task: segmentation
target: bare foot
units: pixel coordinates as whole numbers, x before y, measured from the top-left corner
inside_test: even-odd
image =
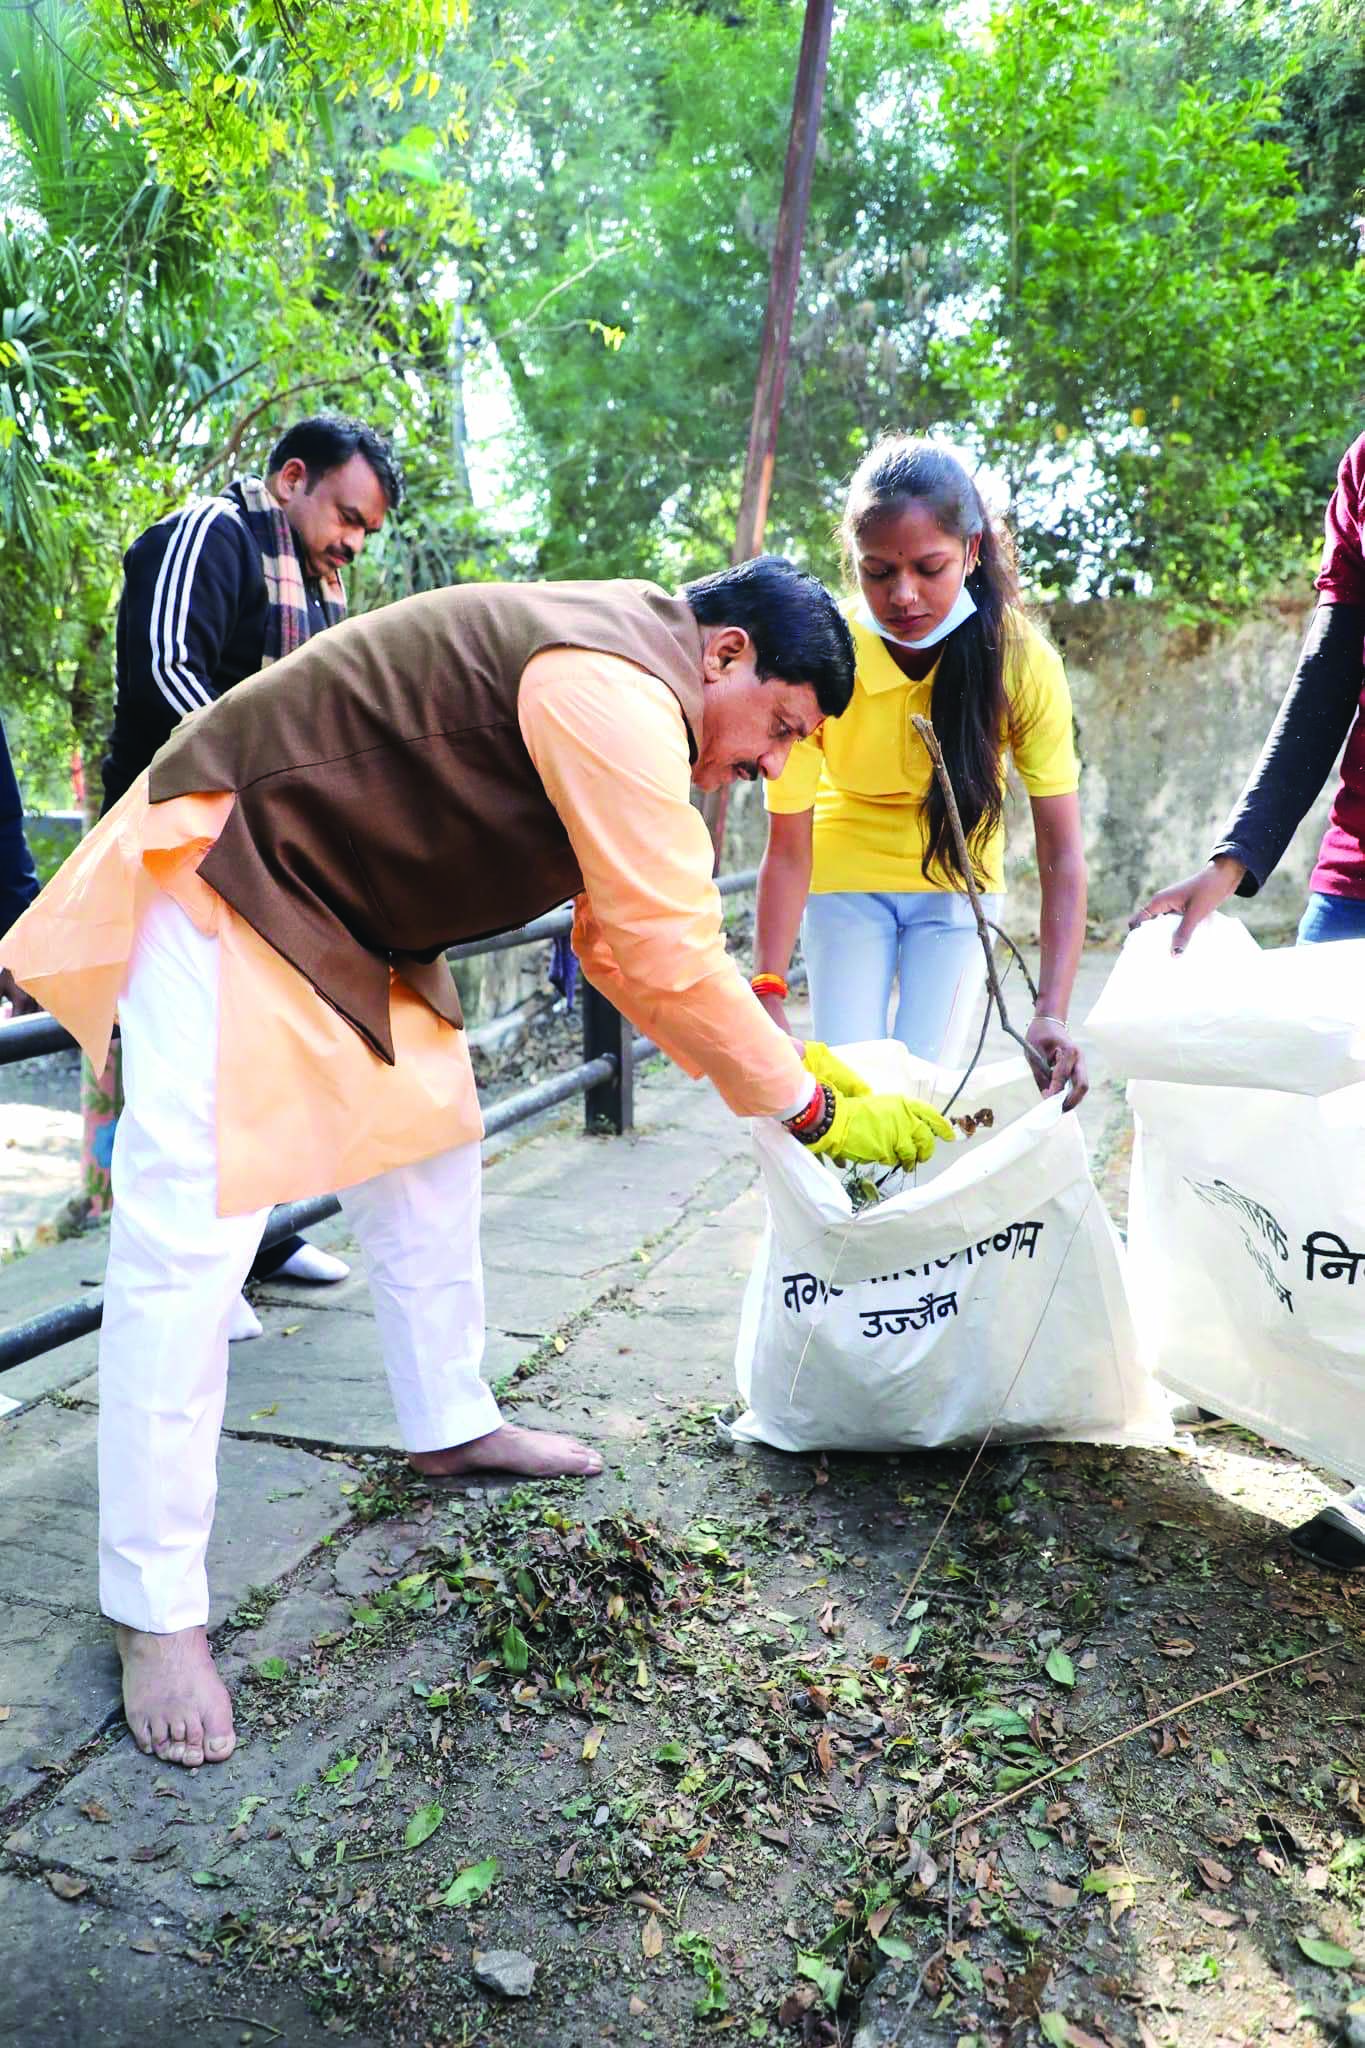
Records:
[[[568,1435],[504,1424],[488,1434],[458,1446],[437,1451],[409,1453],[409,1461],[418,1472],[431,1476],[449,1476],[479,1471],[500,1471],[535,1477],[572,1476],[596,1476],[603,1468],[601,1455]]]
[[[236,1745],[230,1698],[215,1669],[203,1626],[163,1635],[147,1633],[116,1624],[114,1636],[122,1663],[125,1716],[136,1743],[145,1754],[155,1754],[161,1761],[190,1767],[226,1761]]]

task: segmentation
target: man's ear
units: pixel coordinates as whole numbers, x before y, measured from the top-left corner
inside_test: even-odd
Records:
[[[706,680],[714,682],[722,679],[731,665],[752,651],[753,643],[746,629],[735,626],[719,626],[705,629],[703,653],[703,673]]]
[[[274,475],[272,481],[276,495],[282,503],[287,501],[301,488],[307,490],[307,464],[300,458],[294,457],[287,460]]]

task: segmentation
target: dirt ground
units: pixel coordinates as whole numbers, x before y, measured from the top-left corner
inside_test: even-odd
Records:
[[[1283,2047],[1365,2042],[1365,1828],[1360,1585],[1316,1573],[1284,1539],[1329,1491],[1322,1477],[1228,1424],[1202,1422],[1170,1453],[1055,1446],[857,1459],[730,1449],[717,1421],[731,1395],[734,1310],[761,1216],[748,1162],[733,1161],[665,1240],[640,1247],[642,1279],[557,1331],[501,1391],[530,1420],[593,1429],[612,1459],[600,1482],[519,1488],[415,1483],[401,1460],[348,1453],[345,1522],[293,1574],[242,1603],[217,1642],[237,1696],[241,1745],[230,1766],[185,1774],[143,1762],[117,1727],[51,1767],[7,1817],[0,1923],[25,1932],[32,1960],[6,2041],[309,2044],[337,2036],[391,2048],[680,2048],[724,2037],[794,2048]],[[1128,1127],[1113,1104],[1094,1161],[1105,1198],[1120,1204]]]
[[[1355,1589],[1319,1577],[1281,1545],[1247,1540],[1251,1501],[1293,1518],[1302,1469],[1233,1431],[1205,1430],[1197,1457],[1050,1448],[987,1454],[944,1530],[967,1458],[797,1459],[725,1451],[705,1400],[661,1416],[606,1485],[434,1496],[378,1463],[354,1500],[349,1604],[325,1598],[333,1560],[310,1566],[232,1638],[244,1745],[269,1746],[276,1763],[267,1792],[214,1806],[213,1773],[159,1773],[162,1812],[144,1856],[195,1863],[204,1917],[182,1949],[205,1974],[204,2011],[277,2013],[279,1993],[300,1994],[326,2031],[391,2044],[684,2044],[723,2034],[772,2043],[938,2044],[1305,2044],[1345,2038],[1361,1940],[1361,1658]],[[491,1999],[470,1970],[484,1949],[521,1951],[537,1965],[533,2000]],[[87,1767],[72,1827],[96,1835],[133,1762],[119,1743],[103,1800]],[[1292,1658],[1289,1668],[1179,1712],[1179,1702]],[[1159,1714],[1158,1724],[1068,1770],[1067,1761]],[[295,1613],[294,1635],[270,1632],[275,1609]],[[258,2020],[239,2041],[286,2038]]]

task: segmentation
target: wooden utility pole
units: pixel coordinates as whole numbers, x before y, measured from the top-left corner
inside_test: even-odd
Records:
[[[772,482],[783,391],[830,42],[833,0],[807,0],[794,94],[782,199],[779,211],[737,529],[731,560],[737,564],[762,552]],[[717,868],[721,858],[728,790],[723,788],[703,798],[702,809],[712,835]]]

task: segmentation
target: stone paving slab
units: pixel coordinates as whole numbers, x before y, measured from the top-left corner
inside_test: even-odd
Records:
[[[9,1596],[0,1615],[0,1684],[11,1712],[0,1724],[0,1780],[11,1787],[35,1759],[63,1756],[98,1729],[118,1705],[117,1672],[106,1629],[98,1620],[96,1565],[95,1416],[45,1405],[10,1422],[0,1439],[0,1553],[6,1557]],[[216,1622],[223,1619],[253,1586],[272,1582],[294,1567],[329,1532],[350,1516],[340,1483],[355,1476],[354,1467],[276,1444],[225,1439],[219,1453],[219,1509],[208,1559]]]
[[[296,1989],[236,1977],[221,1989],[183,1954],[184,1939],[162,1914],[140,1899],[128,1912],[115,1912],[93,1902],[93,1891],[72,1902],[59,1900],[45,1884],[0,1875],[0,1920],[9,1957],[23,1957],[23,1967],[0,1969],[0,2042],[18,2048],[170,2048],[192,2042],[195,2048],[238,2048],[246,2038],[265,2043],[281,2035],[292,2048],[326,2048],[338,2038],[313,2016],[305,1996]],[[374,2048],[373,2038],[355,2031],[346,2037],[357,2048]]]
[[[233,1892],[269,1897],[286,1885],[345,1815],[361,1788],[348,1783],[344,1800],[320,1784],[320,1774],[335,1757],[346,1755],[353,1736],[386,1710],[383,1694],[367,1688],[363,1704],[333,1724],[334,1741],[323,1756],[310,1732],[297,1728],[277,1746],[259,1735],[241,1743],[228,1762],[192,1772],[138,1758],[126,1742],[104,1752],[68,1781],[59,1796],[3,1842],[7,1854],[86,1878],[106,1903],[151,1905],[186,1925],[230,1909]],[[259,1803],[241,1840],[231,1839],[247,1797]],[[83,1809],[93,1804],[104,1818],[94,1822]]]

